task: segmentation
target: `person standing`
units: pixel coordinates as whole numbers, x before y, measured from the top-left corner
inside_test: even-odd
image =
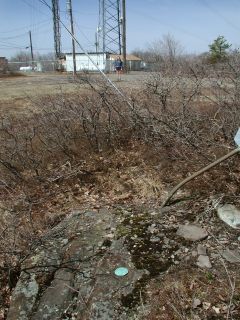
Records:
[[[118,76],[118,81],[122,80],[121,79],[121,75],[123,66],[123,63],[120,57],[121,56],[118,56],[114,63],[115,70]]]

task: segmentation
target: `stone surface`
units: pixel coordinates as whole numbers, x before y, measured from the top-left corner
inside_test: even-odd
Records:
[[[75,292],[71,289],[73,277],[74,277],[73,273],[65,269],[61,269],[56,271],[54,275],[54,279],[51,283],[49,287],[46,289],[44,294],[41,298],[39,302],[38,308],[32,318],[34,320],[42,319],[47,320],[47,319],[52,320],[56,320],[60,318],[65,309],[71,301],[74,293]]]
[[[196,225],[190,224],[188,225],[180,225],[177,231],[177,235],[181,236],[182,237],[187,240],[194,241],[205,239],[208,235],[205,229],[202,228]]]
[[[217,210],[218,217],[228,225],[232,227],[232,228],[239,229],[240,227],[240,210],[236,208],[237,207],[231,204],[226,204],[218,207]]]
[[[207,251],[206,247],[202,246],[204,245],[198,244],[197,249],[198,255],[207,255]]]
[[[66,219],[44,237],[31,256],[27,258],[22,267],[22,271],[18,282],[13,294],[7,320],[44,320],[71,319],[73,314],[77,314],[77,319],[87,319],[91,320],[100,319],[104,320],[119,319],[128,319],[123,317],[125,310],[121,301],[125,297],[131,296],[137,283],[144,277],[148,275],[148,271],[136,269],[131,260],[131,255],[125,245],[124,238],[115,240],[106,233],[106,225],[112,228],[116,226],[116,218],[108,210],[100,210],[99,212],[91,211],[75,213]],[[123,277],[114,276],[114,270],[119,266],[128,267],[129,273]]]
[[[202,303],[200,299],[194,298],[192,304],[192,308],[195,309],[200,306],[201,306]]]
[[[16,320],[28,320],[33,310],[33,307],[36,301],[39,290],[39,286],[36,280],[36,275],[34,274],[27,275],[26,273],[23,273],[20,278],[14,291],[12,298],[12,300],[7,319]]]
[[[228,262],[233,263],[240,263],[240,254],[239,250],[232,250],[226,249],[228,250],[223,250],[221,253],[221,254]]]
[[[208,256],[202,255],[201,255],[198,257],[197,264],[200,268],[211,268],[212,266],[212,265]]]

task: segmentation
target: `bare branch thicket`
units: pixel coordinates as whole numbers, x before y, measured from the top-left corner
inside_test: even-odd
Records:
[[[204,97],[214,105],[215,112],[212,118],[212,130],[215,135],[221,135],[223,145],[229,142],[233,143],[233,138],[235,134],[237,129],[240,125],[240,115],[239,111],[240,107],[240,70],[239,65],[240,59],[239,54],[234,54],[228,57],[230,58],[224,63],[220,63],[210,67],[208,74],[206,72],[206,80],[210,89],[205,93]]]
[[[57,154],[62,154],[64,158],[73,160],[77,158],[83,148],[98,152],[108,148],[114,149],[129,138],[134,137],[152,143],[156,146],[161,145],[175,149],[175,157],[189,158],[184,150],[186,146],[201,157],[204,161],[212,158],[210,148],[213,143],[220,143],[221,139],[226,142],[230,141],[239,124],[239,67],[235,57],[226,64],[222,70],[219,66],[215,73],[207,78],[200,71],[189,64],[193,77],[187,77],[180,73],[166,71],[152,73],[146,85],[146,89],[136,94],[132,109],[123,101],[104,83],[100,81],[93,82],[89,77],[84,80],[91,90],[91,94],[86,94],[81,96],[77,94],[69,96],[63,93],[57,96],[49,96],[42,99],[39,103],[41,111],[27,120],[21,119],[1,119],[0,137],[3,147],[0,153],[0,165],[17,178],[22,178],[22,172],[33,171],[35,175],[40,175],[41,169],[46,167],[46,161]],[[210,98],[215,107],[210,110],[200,110],[199,105],[208,102]]]
[[[117,96],[111,92],[107,86],[96,89],[92,86],[91,95],[84,95],[80,96],[76,94],[70,97],[62,96],[57,98],[59,103],[55,103],[50,99],[46,99],[43,103],[44,106],[40,122],[43,129],[42,134],[44,145],[51,145],[51,148],[60,148],[65,155],[71,158],[78,155],[79,146],[83,145],[98,152],[106,148],[113,148],[117,145],[120,138],[119,134],[125,132],[125,125],[127,116],[126,109],[123,102],[119,100]],[[51,128],[51,130],[46,130],[46,128]]]
[[[200,111],[198,107],[198,103],[201,96],[204,84],[202,78],[196,76],[189,79],[180,75],[172,75],[171,77],[162,73],[154,73],[150,76],[146,86],[145,94],[148,98],[142,106],[148,110],[148,123],[152,130],[151,136],[155,139],[162,142],[164,146],[169,146],[175,147],[179,157],[181,153],[184,157],[181,146],[184,147],[189,146],[193,151],[202,156],[202,159],[209,160],[210,157],[205,149],[211,140],[210,136],[206,133],[209,122],[209,115]]]
[[[0,160],[0,164],[11,173],[11,176],[23,180],[22,171],[33,170],[38,176],[38,169],[41,164],[44,154],[43,150],[39,147],[38,126],[38,122],[34,123],[31,119],[17,119],[2,118],[0,125],[0,139],[1,143]]]

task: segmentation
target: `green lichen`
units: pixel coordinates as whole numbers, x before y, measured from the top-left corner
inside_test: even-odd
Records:
[[[147,212],[141,211],[136,211],[119,209],[117,213],[121,221],[117,228],[117,238],[125,237],[125,244],[131,254],[131,259],[137,269],[141,269],[147,270],[149,274],[136,283],[132,293],[127,296],[122,298],[122,304],[126,307],[133,308],[141,302],[144,302],[145,297],[145,293],[144,293],[146,285],[150,278],[157,276],[168,269],[172,263],[171,256],[172,252],[178,249],[178,245],[173,245],[167,249],[163,248],[164,243],[163,241],[164,237],[171,237],[172,230],[163,230],[164,235],[157,241],[152,241],[152,237],[155,236],[151,231],[149,227],[153,224],[152,217]]]

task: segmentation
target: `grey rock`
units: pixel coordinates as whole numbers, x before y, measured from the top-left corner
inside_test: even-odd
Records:
[[[232,250],[229,249],[221,251],[221,254],[228,262],[233,263],[240,263],[240,254],[239,250]]]
[[[240,227],[240,210],[236,208],[237,207],[231,204],[226,204],[218,207],[217,210],[218,217],[228,225],[232,227],[232,228],[239,229]]]
[[[197,249],[198,255],[207,255],[207,252],[206,247],[202,246],[204,245],[198,244]]]
[[[164,244],[168,245],[170,241],[170,239],[166,238],[163,239]]]
[[[221,256],[217,253],[211,253],[211,257],[212,259],[216,259],[220,257]]]
[[[39,285],[35,279],[35,274],[31,274],[29,279],[26,274],[22,274],[19,281],[18,282],[13,294],[11,303],[7,318],[9,320],[28,320],[35,304],[39,289]]]
[[[156,224],[153,224],[148,227],[148,233],[149,231],[152,235],[153,234],[158,232],[158,227],[157,229]]]
[[[68,239],[63,239],[62,242],[65,246],[66,245],[68,244]]]
[[[212,266],[212,265],[208,256],[202,255],[201,255],[198,257],[197,264],[200,268],[211,268]]]
[[[201,306],[202,303],[200,299],[194,298],[192,304],[192,308],[195,309],[200,306]]]
[[[105,237],[105,238],[112,239],[114,238],[114,233],[108,233],[110,234],[106,234]]]
[[[177,235],[181,236],[182,237],[187,240],[194,241],[205,239],[208,235],[205,229],[202,228],[196,225],[190,224],[188,225],[180,225],[177,231]]]
[[[193,257],[197,257],[198,256],[198,252],[195,250],[193,250],[191,254],[192,254]]]
[[[114,319],[115,313],[114,307],[110,301],[97,301],[93,303],[91,307],[91,312],[89,316],[90,319],[93,320],[110,320]]]
[[[106,225],[117,227],[117,222],[114,215],[107,210],[98,212],[98,223],[96,224],[96,213],[86,212],[86,214],[81,212],[70,215],[43,238],[42,243],[22,264],[22,268],[28,269],[28,273],[22,272],[13,294],[7,320],[53,320],[62,319],[66,309],[70,314],[77,313],[77,318],[93,320],[98,319],[121,319],[124,311],[121,298],[132,294],[138,281],[149,273],[145,270],[138,270],[131,261],[131,255],[125,245],[125,238],[112,239],[113,232],[106,234]],[[124,277],[115,277],[114,270],[119,266],[126,266],[130,272]],[[103,246],[103,239],[110,239],[109,246]],[[64,239],[70,239],[67,243]]]
[[[154,243],[161,241],[160,240],[160,238],[155,236],[151,236],[150,241]]]
[[[41,319],[48,320],[56,320],[60,318],[64,310],[68,305],[71,302],[74,291],[71,288],[71,281],[73,278],[73,274],[64,269],[60,269],[54,274],[54,279],[51,284],[44,293],[40,300],[38,308],[35,314],[32,318],[32,320],[37,320]]]

